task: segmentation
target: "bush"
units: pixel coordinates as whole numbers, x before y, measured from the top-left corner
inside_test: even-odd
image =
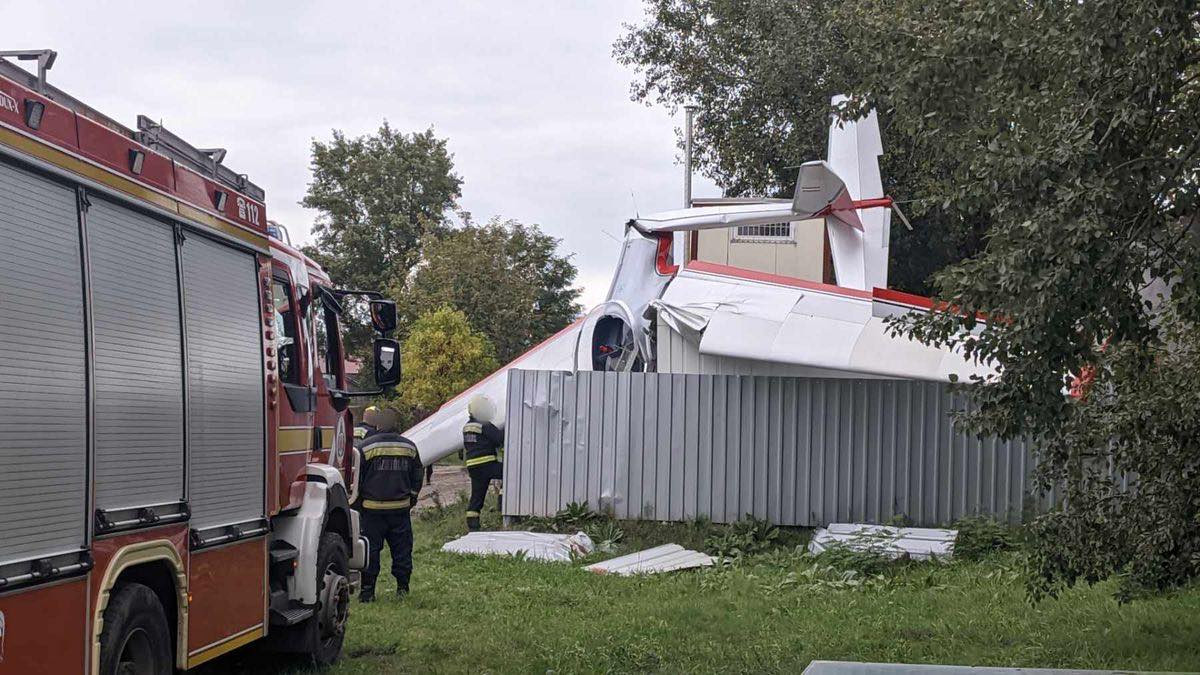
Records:
[[[954,547],[954,557],[964,560],[976,560],[997,552],[1013,550],[1018,547],[1018,538],[1015,529],[988,517],[978,516],[961,519],[954,525],[958,532]]]
[[[890,568],[895,567],[899,561],[888,556],[883,552],[887,542],[880,541],[868,545],[863,549],[859,543],[855,547],[839,542],[831,543],[818,557],[820,566],[843,572],[853,572],[859,577],[873,577],[881,575]]]

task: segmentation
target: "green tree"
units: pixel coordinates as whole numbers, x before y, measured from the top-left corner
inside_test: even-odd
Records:
[[[941,153],[958,162],[925,184],[926,196],[947,212],[990,213],[986,247],[971,259],[936,274],[937,295],[961,311],[920,315],[896,326],[927,342],[961,344],[970,356],[997,364],[1001,375],[970,387],[978,408],[964,418],[978,429],[1003,435],[1028,434],[1042,438],[1041,478],[1044,486],[1056,485],[1068,506],[1037,519],[1031,588],[1037,595],[1119,574],[1122,597],[1179,585],[1200,576],[1200,375],[1200,247],[1196,235],[1200,158],[1200,17],[1196,0],[980,1],[866,0],[841,6],[838,22],[859,29],[846,57],[860,68],[859,98],[843,112],[850,117],[868,106],[913,113],[891,118],[893,136],[935,139]],[[1095,378],[1082,400],[1064,396],[1064,384],[1074,372]],[[998,318],[981,326],[976,311]],[[1122,489],[1128,476],[1136,487]]]
[[[438,408],[445,402],[495,370],[498,366],[492,345],[484,334],[472,329],[464,312],[447,307],[443,307],[421,316],[413,322],[402,349],[404,380],[399,397],[402,405],[417,411],[418,418]]]
[[[350,139],[335,129],[331,141],[312,141],[312,179],[301,205],[319,211],[313,230],[316,243],[303,249],[323,266],[339,286],[369,290],[382,290],[396,279],[404,277],[417,259],[419,247],[426,238],[442,230],[461,193],[461,179],[453,173],[453,159],[446,147],[446,140],[435,136],[432,129],[405,135],[384,122],[375,134]]]
[[[569,257],[557,254],[558,239],[545,234],[535,225],[494,219],[486,225],[468,224],[429,241],[422,251],[420,264],[403,284],[393,287],[392,294],[399,299],[401,314],[411,320],[431,307],[446,306],[462,311],[474,329],[486,335],[495,348],[500,362],[505,363],[562,328],[582,311],[577,301],[580,291],[572,286],[578,272]]]
[[[634,68],[640,77],[631,88],[634,100],[660,103],[671,109],[690,102],[699,107],[695,132],[697,165],[731,196],[792,196],[799,163],[825,156],[832,95],[859,90],[860,56],[848,49],[857,36],[856,18],[838,10],[844,1],[806,0],[646,0],[646,21],[629,27],[613,48],[619,61]],[[935,137],[897,132],[894,120],[920,114],[913,110],[893,108],[879,110],[886,151],[880,161],[886,192],[904,203],[904,210],[917,224],[914,231],[892,227],[890,287],[927,294],[931,273],[980,251],[989,219],[987,212],[930,208],[938,205],[925,199],[927,182],[952,174],[959,160],[942,152]]]

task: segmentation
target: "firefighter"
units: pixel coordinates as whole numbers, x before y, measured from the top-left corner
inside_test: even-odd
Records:
[[[375,584],[380,572],[380,554],[385,541],[390,548],[392,560],[391,570],[398,583],[398,595],[402,597],[408,592],[412,568],[413,535],[410,514],[421,488],[422,467],[415,445],[396,431],[398,416],[394,410],[372,407],[365,412],[364,421],[374,429],[362,441],[362,473],[359,484],[359,507],[362,529],[369,541],[369,557],[362,581],[361,602],[371,602],[375,595]]]
[[[468,530],[475,531],[480,528],[480,516],[488,489],[492,480],[503,481],[503,467],[499,454],[504,442],[504,433],[492,423],[491,419],[494,415],[494,409],[489,399],[478,396],[471,400],[468,406],[468,420],[463,429],[463,455],[471,483],[471,494],[467,509]],[[502,488],[497,503],[497,510],[501,508]]]
[[[354,443],[356,447],[360,447],[364,438],[370,433],[374,431],[374,427],[366,422],[367,415],[377,410],[377,406],[369,406],[364,411],[362,420],[354,426]]]

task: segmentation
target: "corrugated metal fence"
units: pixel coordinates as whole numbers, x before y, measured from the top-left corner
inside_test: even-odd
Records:
[[[734,522],[747,513],[783,525],[817,526],[833,522],[886,522],[894,516],[907,516],[917,525],[945,524],[965,515],[983,513],[1016,523],[1023,518],[1033,463],[1029,443],[980,439],[954,429],[950,413],[966,404],[942,383],[890,380],[795,378],[757,376],[535,371],[512,370],[509,375],[506,432],[504,514],[513,516],[550,515],[571,502],[588,502],[592,507],[613,511],[618,518],[681,521],[705,515],[715,522]]]

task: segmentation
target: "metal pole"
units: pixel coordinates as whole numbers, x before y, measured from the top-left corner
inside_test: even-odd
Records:
[[[691,208],[692,204],[693,143],[693,123],[697,105],[685,105],[685,123],[684,138],[685,142],[684,163],[684,191],[683,208]],[[696,232],[690,232],[674,238],[674,261],[678,264],[684,264],[690,261],[693,242],[693,238],[700,235]]]
[[[685,108],[685,122],[684,139],[685,143],[684,156],[684,208],[690,208],[692,204],[693,140],[693,122],[697,106],[688,104]]]

